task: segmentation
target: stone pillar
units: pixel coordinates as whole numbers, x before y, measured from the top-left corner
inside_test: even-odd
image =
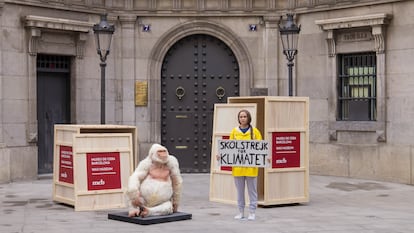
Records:
[[[265,58],[265,73],[266,85],[268,89],[268,96],[275,96],[279,95],[278,86],[278,75],[279,71],[278,67],[279,59],[278,61],[279,47],[279,32],[278,27],[279,21],[279,17],[273,16],[264,16],[265,32],[265,36],[264,34],[265,40],[264,44]]]
[[[119,52],[117,56],[117,61],[115,73],[116,73],[116,77],[121,77],[115,80],[115,121],[127,125],[135,125],[135,96],[134,91],[136,71],[135,59],[136,43],[135,32],[137,19],[135,15],[127,15],[119,17],[120,26],[118,34],[119,36],[118,40]]]
[[[37,87],[36,80],[37,73],[36,75],[37,66],[36,62],[37,60],[38,46],[39,40],[41,36],[41,29],[32,28],[28,30],[30,34],[29,36],[28,53],[28,61],[28,104],[27,139],[28,143],[37,143],[37,104],[36,85]]]
[[[4,144],[3,133],[3,110],[2,112],[3,106],[3,91],[0,91],[0,163],[2,160],[2,148],[6,147],[5,146]],[[3,90],[3,58],[2,49],[0,49],[0,90]],[[3,3],[0,2],[0,16],[1,16],[3,9]],[[3,37],[0,37],[0,45],[4,44],[3,43]],[[2,175],[0,173],[0,182],[1,180]],[[0,28],[2,31],[2,27],[0,24]],[[0,171],[2,169],[1,165],[0,167]]]
[[[10,155],[9,151],[6,147],[6,143],[5,145],[4,140],[3,133],[4,135],[3,120],[3,103],[4,99],[2,91],[0,91],[0,183],[7,182],[10,180]],[[3,58],[2,49],[0,49],[0,90],[4,90],[3,89]],[[3,1],[0,1],[0,17],[3,10]],[[0,37],[0,45],[4,44],[3,43],[3,37]],[[3,26],[0,26],[1,30]]]
[[[70,79],[71,79],[71,104],[70,108],[71,110],[71,114],[70,118],[72,123],[77,123],[78,119],[82,119],[79,112],[78,104],[82,101],[80,94],[77,87],[78,83],[83,83],[80,81],[85,79],[85,62],[84,58],[85,54],[85,44],[87,41],[95,36],[93,33],[91,38],[90,34],[82,33],[78,33],[76,36],[76,56],[74,61],[71,65],[71,72],[70,70],[71,75]],[[92,43],[95,52],[95,43]]]
[[[377,137],[377,142],[386,142],[386,108],[385,110],[386,104],[386,86],[385,88],[386,83],[385,79],[386,75],[386,67],[385,44],[385,29],[383,25],[374,25],[372,28],[372,34],[374,38],[374,42],[375,46],[377,62],[377,122],[383,123],[383,127],[376,131]]]

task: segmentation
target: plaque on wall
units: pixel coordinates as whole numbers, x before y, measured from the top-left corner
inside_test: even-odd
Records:
[[[148,90],[147,81],[136,81],[135,84],[135,106],[147,106],[148,96]]]
[[[268,94],[268,89],[266,88],[251,88],[251,96],[267,96]]]
[[[344,30],[338,34],[337,41],[340,42],[351,42],[366,41],[373,40],[373,38],[372,34],[370,30]]]

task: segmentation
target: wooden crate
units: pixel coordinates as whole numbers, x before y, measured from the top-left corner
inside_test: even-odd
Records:
[[[136,147],[136,127],[131,126],[109,125],[55,125],[54,136],[54,161],[53,184],[53,200],[59,202],[75,206],[75,211],[120,208],[126,207],[124,192],[127,186],[128,178],[133,172]]]
[[[262,96],[256,96],[254,97],[228,97],[228,103],[229,107],[237,108],[236,113],[241,109],[240,105],[256,104],[256,108],[255,115],[252,111],[252,118],[257,118],[257,124],[253,124],[260,130],[264,139],[270,142],[272,154],[272,163],[270,168],[260,168],[258,179],[258,197],[260,206],[296,203],[304,203],[309,201],[309,97],[284,97]],[[212,163],[211,173],[210,194],[210,200],[226,203],[236,203],[236,198],[235,191],[226,195],[214,190],[220,190],[222,185],[235,185],[230,182],[226,182],[231,176],[230,171],[227,174],[217,173],[221,169]],[[213,131],[213,140],[216,134],[229,134],[231,129],[227,129],[223,128],[223,131],[215,125],[224,125],[229,124],[234,126],[236,120],[232,119],[226,119],[226,123],[215,121],[223,121],[222,118],[216,118],[216,115],[223,114],[221,109],[217,108],[214,114]],[[215,155],[216,147],[213,143],[212,154],[212,161],[215,161]]]
[[[256,126],[256,104],[215,104],[214,107],[213,130],[212,137],[211,170],[210,181],[210,200],[223,203],[233,204],[237,204],[236,195],[236,191],[233,177],[231,172],[231,168],[225,167],[220,167],[216,159],[217,151],[217,140],[229,138],[231,130],[238,125],[237,113],[242,109],[248,110],[252,115],[252,125]]]

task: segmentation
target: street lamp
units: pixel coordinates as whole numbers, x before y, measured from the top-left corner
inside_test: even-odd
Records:
[[[289,77],[289,96],[292,96],[292,69],[294,64],[293,62],[294,58],[297,53],[298,36],[300,31],[300,25],[298,26],[294,23],[293,19],[294,15],[292,14],[287,14],[287,19],[284,25],[279,24],[279,28],[280,36],[282,41],[283,51],[288,61]],[[280,23],[282,20],[282,16],[279,18],[281,18]]]
[[[100,23],[93,26],[93,30],[95,35],[95,39],[97,52],[100,57],[101,63],[100,61],[101,73],[101,124],[105,124],[105,75],[106,59],[110,52],[110,47],[113,34],[115,30],[114,25],[109,25],[107,21],[107,14],[101,16],[101,19]]]

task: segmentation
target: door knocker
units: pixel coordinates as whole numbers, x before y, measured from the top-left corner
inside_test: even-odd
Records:
[[[216,90],[216,95],[220,101],[225,95],[225,89],[223,87],[219,86]]]
[[[180,86],[176,88],[176,95],[180,101],[182,98],[185,94],[185,89],[181,86]]]

